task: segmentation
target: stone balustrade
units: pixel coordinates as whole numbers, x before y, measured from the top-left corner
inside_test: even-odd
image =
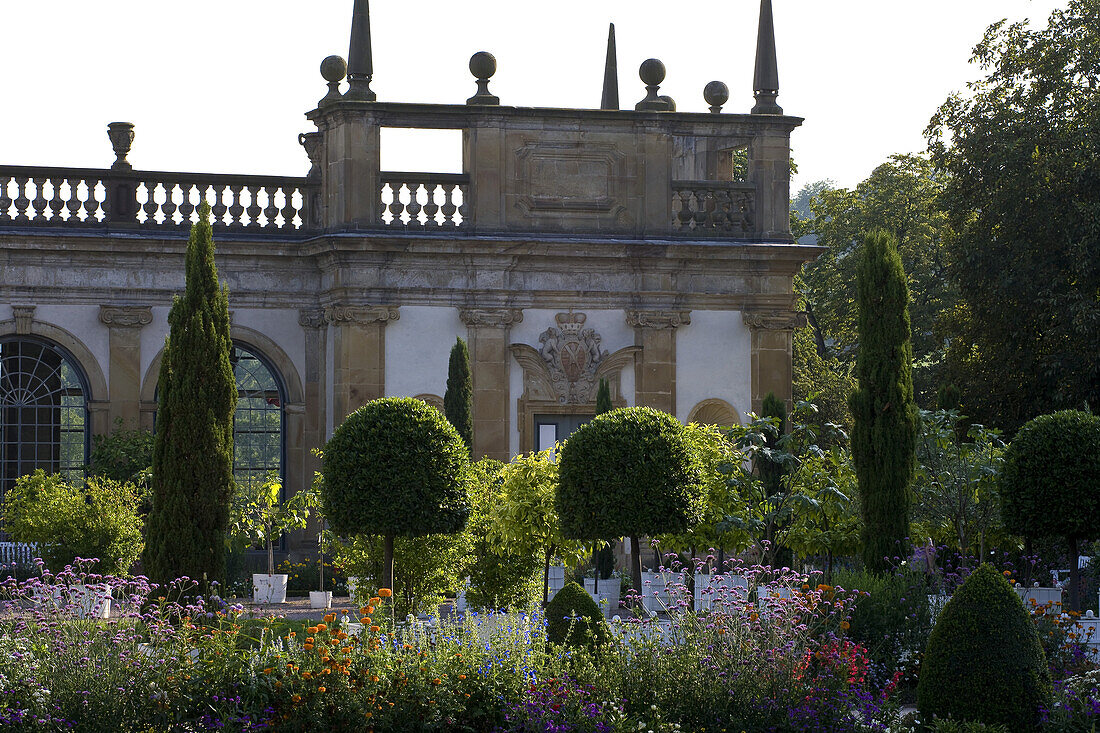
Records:
[[[755,232],[755,187],[751,184],[733,181],[673,181],[672,186],[673,232],[703,237],[745,238]]]
[[[86,169],[53,168],[22,166],[0,166],[0,225],[44,227],[82,227],[113,226],[163,230],[187,230],[198,218],[198,207],[203,199],[211,203],[213,227],[222,231],[307,232],[316,230],[320,224],[317,206],[319,185],[304,178]]]
[[[382,172],[380,176],[382,208],[380,223],[388,227],[410,229],[459,229],[468,221],[469,176],[460,174]]]

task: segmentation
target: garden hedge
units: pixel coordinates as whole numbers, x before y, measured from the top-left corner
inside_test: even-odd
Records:
[[[1020,599],[1007,580],[988,564],[984,564],[970,575],[945,606],[931,634],[921,666],[917,691],[917,704],[923,720],[930,720],[933,716],[1005,726],[1012,730],[1035,729],[1038,724],[1040,706],[1049,708],[1052,696],[1052,683],[1046,659],[1037,632]]]

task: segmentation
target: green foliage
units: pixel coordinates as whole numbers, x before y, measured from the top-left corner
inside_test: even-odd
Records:
[[[1001,21],[989,27],[971,58],[985,75],[945,101],[926,130],[934,164],[944,172],[942,202],[955,231],[946,273],[959,294],[958,307],[950,310],[945,322],[949,378],[961,388],[967,410],[981,423],[1003,427],[1010,435],[1029,418],[1048,411],[1100,404],[1100,160],[1100,103],[1095,92],[1100,81],[1100,25],[1096,0],[1072,0],[1053,12],[1046,27]]]
[[[611,401],[609,385],[606,379],[600,378],[596,399],[595,415],[599,415],[610,411],[614,408]]]
[[[849,618],[850,628],[845,635],[866,648],[873,663],[872,668],[879,677],[879,684],[885,683],[899,670],[907,677],[916,672],[920,653],[925,649],[935,620],[927,598],[933,590],[926,575],[920,572],[903,572],[881,575],[843,570],[834,575],[833,582],[836,587],[860,592],[851,610]]]
[[[887,230],[895,237],[911,291],[908,307],[912,330],[915,393],[922,405],[932,406],[942,367],[943,340],[936,325],[942,313],[953,306],[957,292],[946,276],[950,227],[939,198],[944,187],[943,177],[925,156],[895,155],[877,168],[853,190],[835,188],[829,181],[810,184],[794,199],[796,233],[827,249],[821,257],[805,265],[796,286],[808,316],[810,340],[820,358],[829,364],[832,358],[850,369],[859,348],[856,272],[863,231]],[[811,391],[845,400],[849,387],[836,391],[821,383],[814,389],[795,395],[805,400]],[[850,421],[834,412],[830,403],[820,405],[829,421],[850,426]],[[806,361],[809,351],[796,345],[796,365]]]
[[[225,574],[225,538],[233,486],[233,417],[238,397],[230,356],[231,347],[227,289],[218,285],[209,204],[200,205],[199,222],[192,227],[186,255],[186,293],[174,300],[169,316],[170,333],[163,352],[158,384],[159,401],[153,459],[153,501],[147,524],[144,570],[154,582],[165,583],[182,576],[223,581]]]
[[[559,556],[570,565],[585,559],[585,544],[565,538],[555,506],[555,494],[558,483],[558,465],[554,459],[554,451],[548,449],[537,453],[517,456],[503,470],[503,492],[491,511],[491,519],[485,537],[497,553],[503,556],[532,556],[542,558],[544,567],[543,597],[547,594],[546,567],[554,556]]]
[[[48,475],[40,469],[17,480],[15,486],[3,497],[3,527],[14,540],[36,544],[49,569],[55,573],[72,563],[75,557],[100,560],[95,572],[120,575],[127,573],[142,551],[142,523],[137,511],[138,495],[133,484],[123,484],[104,477],[92,477],[83,488],[70,485],[59,475]]]
[[[851,394],[850,405],[853,417],[852,451],[858,482],[864,521],[863,554],[865,566],[879,573],[891,565],[890,557],[906,555],[909,530],[910,486],[915,468],[915,444],[919,411],[913,401],[911,370],[912,354],[907,306],[908,294],[905,275],[893,235],[880,231],[865,235],[857,269],[860,350],[857,361],[858,389]]]
[[[1078,556],[1078,541],[1100,538],[1100,416],[1078,411],[1061,411],[1035,418],[1024,425],[1006,449],[1000,483],[1003,523],[1012,532],[1028,536],[1059,536],[1068,539],[1070,559]],[[1077,562],[1071,562],[1070,608],[1079,609],[1080,575]]]
[[[404,535],[450,534],[463,530],[469,515],[469,502],[465,480],[469,464],[468,451],[455,429],[437,410],[414,398],[385,398],[372,401],[352,413],[336,430],[324,449],[321,494],[324,514],[334,532],[343,535]]]
[[[319,506],[319,497],[312,488],[298,492],[286,501],[282,501],[282,480],[273,472],[261,484],[238,485],[231,504],[227,542],[238,550],[257,545],[264,545],[267,551],[267,574],[274,574],[273,543],[282,535],[290,531],[305,529],[311,512]]]
[[[470,564],[466,571],[470,581],[466,594],[467,602],[474,608],[492,609],[527,608],[536,600],[541,588],[539,554],[532,552],[513,552],[503,548],[498,551],[490,540],[493,533],[497,508],[505,502],[504,477],[505,463],[486,458],[471,465],[472,478],[470,482],[471,516],[465,532],[470,536],[473,552]]]
[[[1009,733],[1010,729],[1002,725],[988,725],[984,723],[968,721],[958,721],[947,719],[935,719],[929,728],[932,733]]]
[[[610,634],[602,613],[593,598],[576,582],[568,582],[551,600],[545,610],[548,642],[575,647],[582,647],[594,650],[608,642]]]
[[[802,328],[795,331],[793,339],[793,398],[795,402],[812,402],[818,406],[820,422],[837,424],[847,430],[851,430],[852,418],[848,404],[849,396],[857,385],[854,373],[854,364],[852,360],[842,360],[828,350],[822,355],[815,346],[813,331],[809,328]]]
[[[779,418],[750,416],[749,424],[732,427],[728,436],[738,451],[736,459],[722,465],[720,470],[725,474],[728,488],[737,498],[734,510],[718,526],[719,530],[745,539],[741,546],[756,543],[756,552],[765,564],[775,565],[780,547],[794,542],[801,552],[830,555],[849,551],[856,545],[859,525],[852,506],[852,480],[849,454],[843,446],[847,436],[834,424],[819,426],[813,420],[817,412],[813,403],[798,403],[791,415],[789,432],[779,435]],[[764,461],[782,467],[779,491],[771,491],[757,468]],[[821,449],[819,442],[831,445],[828,451]]]
[[[1000,495],[998,483],[1003,463],[1005,447],[999,432],[976,424],[969,426],[964,440],[960,440],[960,426],[967,420],[954,410],[940,410],[935,412],[922,411],[916,450],[917,466],[913,487],[915,498],[913,516],[914,524],[922,533],[937,542],[951,542],[963,555],[975,550],[978,557],[983,557],[987,539],[1000,537],[1003,528],[1000,521]]]
[[[408,614],[435,614],[446,594],[458,591],[464,573],[469,564],[472,550],[469,534],[461,532],[453,534],[435,534],[412,537],[400,536],[394,541],[394,563],[393,602],[397,617],[402,618]],[[348,577],[364,578],[367,587],[385,587],[383,570],[384,550],[382,537],[358,535],[344,540],[335,540],[332,546],[335,560]]]
[[[1079,411],[1062,411],[1034,418],[1021,428],[1006,450],[1000,484],[1005,525],[1012,532],[1023,535],[1073,537],[1080,539],[1094,539],[1100,536],[1100,417]]]
[[[90,468],[93,475],[105,477],[118,482],[142,483],[146,477],[143,473],[151,467],[153,459],[154,437],[150,431],[139,429],[125,429],[121,418],[116,420],[115,428],[110,435],[97,435],[93,437],[93,447],[90,457]]]
[[[563,536],[580,539],[597,539],[685,532],[702,519],[706,499],[698,465],[693,457],[684,426],[671,416],[649,408],[622,408],[600,415],[574,432],[561,450],[560,481],[554,504],[561,521]]]
[[[1040,706],[1049,707],[1052,693],[1050,674],[1036,630],[1028,616],[1019,597],[1004,577],[986,563],[968,577],[945,606],[931,634],[922,664],[917,691],[917,704],[923,718],[937,717],[1004,725],[1011,729],[1032,728],[1037,724]]]
[[[472,383],[468,350],[466,342],[462,338],[457,338],[449,356],[448,375],[444,397],[444,412],[448,421],[453,425],[472,454],[473,447],[472,398]]]

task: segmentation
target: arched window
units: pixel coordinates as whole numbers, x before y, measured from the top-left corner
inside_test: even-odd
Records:
[[[280,376],[267,360],[247,345],[234,341],[231,359],[239,395],[234,420],[234,474],[237,482],[243,485],[262,483],[268,474],[274,472],[285,479],[284,470],[285,446],[284,435],[285,413],[285,391]]]
[[[0,433],[2,437],[0,460],[0,489],[6,493],[18,478],[39,469],[52,473],[59,473],[74,481],[83,481],[89,446],[88,388],[86,377],[70,353],[54,343],[31,336],[0,337]]]

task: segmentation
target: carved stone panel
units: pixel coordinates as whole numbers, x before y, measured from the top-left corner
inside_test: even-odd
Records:
[[[626,172],[625,158],[615,145],[561,141],[531,141],[516,150],[516,180],[517,204],[528,216],[548,216],[559,217],[563,214],[617,214],[622,210],[625,197],[624,185]]]

